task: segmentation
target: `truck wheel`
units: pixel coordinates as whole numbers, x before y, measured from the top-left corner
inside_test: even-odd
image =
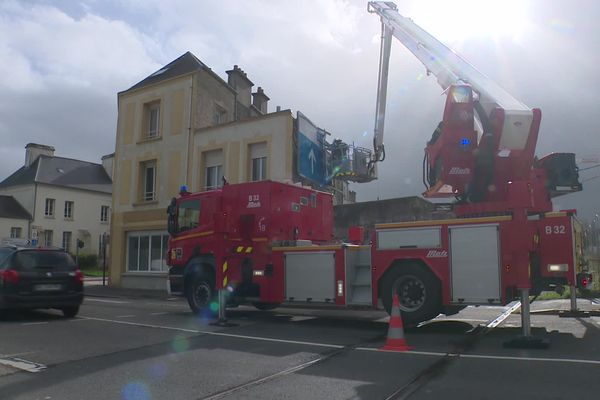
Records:
[[[212,313],[210,305],[215,300],[216,292],[210,279],[205,276],[194,277],[192,282],[187,289],[187,293],[186,296],[191,310],[196,314],[203,314],[207,312]]]
[[[253,306],[259,310],[264,311],[272,310],[280,306],[280,303],[272,303],[256,302],[252,302]]]
[[[394,292],[398,295],[403,322],[409,325],[415,325],[421,322],[436,317],[441,311],[441,290],[439,282],[433,274],[417,265],[412,264],[399,266],[389,272],[382,283],[381,290],[382,301],[387,312],[391,314],[392,300]]]

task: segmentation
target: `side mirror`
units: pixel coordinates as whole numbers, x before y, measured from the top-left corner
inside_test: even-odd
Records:
[[[176,207],[176,199],[172,197],[170,204],[167,208],[168,219],[167,224],[167,230],[169,234],[173,236],[175,233],[176,229],[175,225],[176,219],[175,221]]]
[[[173,197],[170,202],[169,206],[167,208],[167,214],[172,215],[174,215],[176,207],[176,199]]]

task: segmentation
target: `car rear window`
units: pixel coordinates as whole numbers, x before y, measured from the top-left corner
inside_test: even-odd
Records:
[[[19,251],[15,256],[13,261],[15,269],[24,270],[39,268],[45,268],[55,270],[75,270],[75,264],[69,253],[58,251],[33,251],[27,250],[25,251]]]
[[[1,266],[3,262],[14,250],[15,249],[9,248],[0,248],[0,268],[2,268],[2,266]]]

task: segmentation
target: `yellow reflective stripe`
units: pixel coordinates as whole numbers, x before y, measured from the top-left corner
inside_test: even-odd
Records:
[[[236,250],[238,253],[242,252],[244,248],[243,246],[238,246]]]
[[[225,261],[222,267],[223,272],[226,272],[228,268],[228,263],[229,262]]]
[[[246,249],[246,253],[251,253],[253,249],[252,247],[249,247]]]
[[[224,289],[227,285],[228,281],[228,279],[226,275],[223,279],[223,283],[222,286]]]
[[[323,251],[328,251],[341,249],[343,247],[340,245],[332,245],[328,246],[326,245],[322,246],[317,245],[313,246],[295,246],[273,247],[271,251],[312,251],[316,252]]]
[[[176,238],[172,238],[172,241],[178,241],[192,238],[199,237],[208,236],[214,234],[214,231],[207,231],[205,232],[195,233],[182,236]]]
[[[464,224],[477,223],[489,223],[507,221],[513,220],[511,216],[497,216],[493,217],[462,218],[446,219],[448,220],[428,220],[414,221],[395,223],[389,223],[375,224],[375,229],[387,229],[409,227],[424,227],[434,225]]]

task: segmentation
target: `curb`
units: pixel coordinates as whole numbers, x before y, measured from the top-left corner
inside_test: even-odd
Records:
[[[171,297],[137,294],[122,294],[88,293],[84,288],[84,296],[89,297],[107,298],[124,299],[149,299],[160,300],[165,301]]]

